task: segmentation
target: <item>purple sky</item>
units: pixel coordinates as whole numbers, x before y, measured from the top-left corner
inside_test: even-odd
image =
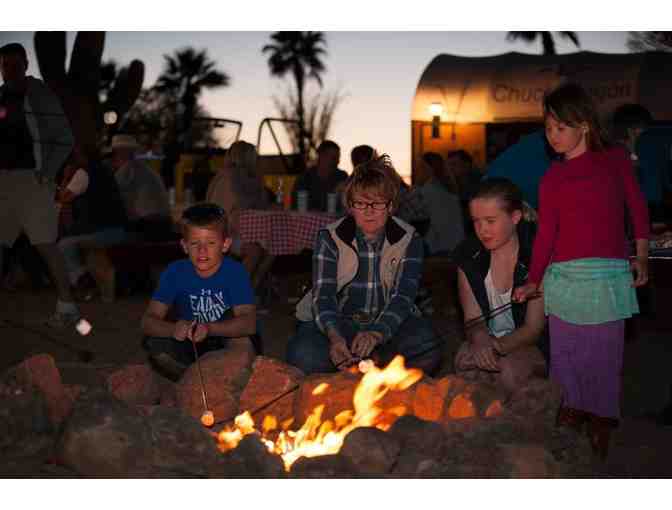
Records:
[[[330,135],[342,148],[341,167],[350,172],[349,152],[356,144],[367,143],[389,154],[402,175],[410,175],[410,120],[412,99],[420,76],[433,57],[440,53],[473,56],[493,55],[511,51],[541,53],[541,44],[510,43],[506,39],[506,32],[402,32],[378,31],[364,32],[326,31],[328,55],[324,58],[327,70],[323,78],[325,91],[339,90],[347,96],[336,112]],[[238,119],[244,123],[241,138],[256,144],[258,124],[265,117],[277,115],[272,99],[273,95],[282,96],[291,82],[270,77],[266,58],[260,50],[269,40],[270,32],[253,31],[201,32],[107,32],[104,60],[113,59],[124,66],[135,58],[141,59],[146,65],[145,86],[153,85],[163,66],[163,56],[185,46],[208,50],[210,58],[216,61],[218,69],[226,72],[231,78],[231,86],[212,92],[205,92],[201,101],[212,116]],[[626,53],[627,32],[579,32],[581,49],[599,52]],[[33,50],[33,32],[0,32],[0,43],[18,41],[25,45],[31,60],[30,73],[40,76]],[[276,152],[267,131],[262,138],[261,153]],[[558,53],[577,51],[572,44],[558,38],[556,42]],[[69,48],[74,41],[74,33],[68,33]],[[308,93],[314,93],[318,88],[311,86]]]

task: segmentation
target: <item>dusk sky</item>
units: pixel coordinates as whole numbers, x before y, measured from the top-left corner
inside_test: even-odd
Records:
[[[410,175],[411,145],[411,105],[418,81],[424,69],[435,56],[441,53],[468,56],[494,55],[511,51],[541,54],[541,42],[531,44],[507,42],[505,31],[474,32],[326,31],[327,53],[324,59],[327,69],[323,77],[325,91],[340,90],[346,97],[338,108],[329,136],[342,147],[341,168],[350,171],[349,152],[356,145],[365,143],[389,154],[402,175]],[[258,124],[265,117],[278,116],[271,96],[283,96],[292,82],[270,77],[266,55],[261,54],[261,48],[269,42],[270,32],[253,31],[189,32],[130,32],[110,31],[107,36],[103,60],[114,60],[124,66],[135,58],[142,60],[146,67],[144,87],[153,86],[164,65],[163,55],[187,46],[207,50],[219,70],[226,72],[231,78],[230,86],[202,94],[201,103],[212,116],[237,119],[243,122],[242,139],[256,144]],[[627,32],[579,32],[581,50],[615,53],[626,53]],[[0,43],[15,41],[23,43],[29,52],[30,66],[29,73],[40,76],[33,50],[33,32],[0,32]],[[578,51],[571,42],[556,37],[558,53]],[[261,153],[276,152],[267,131],[262,138]],[[75,32],[68,33],[68,44],[71,49]],[[311,84],[309,95],[319,90]]]

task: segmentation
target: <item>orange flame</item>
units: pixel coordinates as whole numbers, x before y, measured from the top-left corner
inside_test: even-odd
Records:
[[[354,410],[345,410],[336,415],[333,420],[321,420],[325,405],[316,406],[301,427],[295,431],[286,429],[290,426],[289,420],[282,425],[285,430],[281,431],[275,441],[268,440],[268,433],[277,429],[277,420],[272,416],[266,416],[263,421],[261,437],[268,450],[282,457],[287,471],[298,458],[334,454],[339,451],[347,434],[357,427],[373,426],[386,431],[390,426],[389,420],[384,419],[383,414],[398,416],[405,414],[406,410],[401,405],[384,411],[377,404],[389,390],[401,391],[410,387],[422,377],[422,371],[417,369],[405,369],[403,356],[396,356],[385,369],[371,368],[362,378],[355,390],[353,397]],[[226,428],[219,433],[218,438],[220,451],[226,451],[235,448],[245,435],[259,432],[254,427],[254,422],[249,412],[247,411],[235,418],[233,428]],[[322,394],[326,390],[328,385],[322,383],[313,390],[314,395]]]

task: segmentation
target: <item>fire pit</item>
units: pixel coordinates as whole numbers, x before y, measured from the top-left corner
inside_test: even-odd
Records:
[[[1,445],[3,476],[33,476],[57,466],[62,477],[204,477],[229,478],[344,477],[542,477],[591,475],[589,443],[574,432],[554,428],[554,416],[560,401],[560,389],[549,380],[537,379],[506,398],[494,387],[452,375],[433,380],[414,369],[406,369],[400,357],[382,369],[375,368],[364,375],[344,372],[306,376],[278,359],[240,356],[238,365],[222,353],[202,358],[209,403],[217,420],[230,415],[233,423],[222,429],[209,430],[200,423],[203,407],[197,373],[190,379],[188,374],[177,384],[161,379],[146,365],[111,367],[74,364],[68,370],[86,371],[90,386],[63,384],[58,366],[49,355],[38,355],[14,367],[0,377],[0,414],[7,426]]]
[[[373,367],[367,370],[355,390],[352,404],[354,409],[345,409],[336,415],[333,420],[321,418],[326,405],[322,404],[315,407],[308,418],[298,430],[289,430],[292,421],[287,421],[278,429],[278,421],[274,415],[266,415],[263,420],[261,430],[257,430],[249,411],[235,417],[234,427],[227,427],[218,434],[219,448],[224,452],[236,447],[243,437],[250,434],[260,434],[263,442],[269,451],[282,457],[286,470],[290,471],[292,465],[299,457],[312,457],[339,453],[347,434],[359,427],[373,427],[385,431],[389,429],[394,419],[407,413],[407,409],[403,405],[389,409],[383,409],[377,405],[389,391],[404,391],[422,378],[422,371],[415,369],[405,369],[403,357],[397,356],[384,370]],[[316,396],[325,394],[329,387],[329,383],[320,383],[311,393]]]

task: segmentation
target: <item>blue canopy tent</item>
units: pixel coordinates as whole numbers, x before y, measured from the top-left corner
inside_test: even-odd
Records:
[[[635,148],[639,163],[638,179],[642,190],[648,202],[656,206],[663,203],[664,193],[672,190],[671,174],[672,170],[672,126],[653,126],[642,132],[637,141]]]
[[[486,178],[491,177],[505,177],[512,181],[521,189],[524,198],[533,208],[538,209],[538,187],[541,179],[549,167],[551,161],[547,152],[544,131],[538,131],[521,138],[519,142],[507,149],[487,166]]]

